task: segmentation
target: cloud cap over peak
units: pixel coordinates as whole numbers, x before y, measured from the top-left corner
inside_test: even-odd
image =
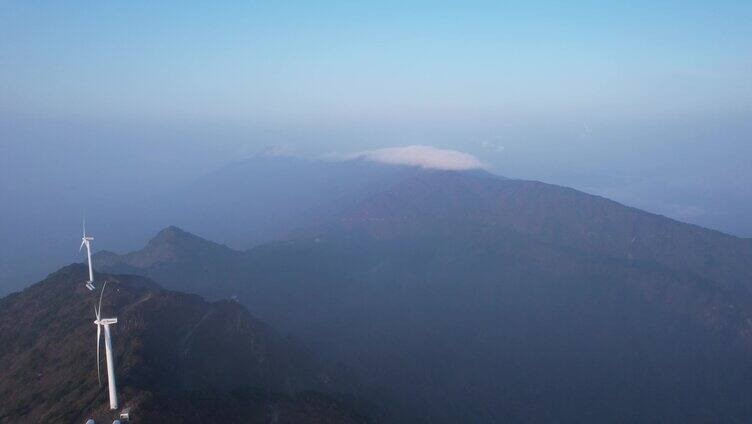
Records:
[[[382,163],[396,165],[416,166],[429,169],[453,170],[456,171],[462,170],[483,169],[487,166],[474,156],[469,154],[453,150],[436,148],[431,146],[419,145],[409,145],[411,146],[385,148],[362,152],[355,155],[356,158]]]

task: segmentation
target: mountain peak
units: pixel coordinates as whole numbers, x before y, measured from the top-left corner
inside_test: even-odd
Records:
[[[207,241],[174,225],[171,225],[163,229],[152,238],[149,243],[161,244],[166,243],[172,243],[184,241]]]
[[[184,259],[188,256],[200,254],[206,254],[213,251],[222,250],[229,250],[226,246],[218,244],[186,231],[176,226],[171,225],[162,230],[150,240],[142,251],[142,255],[136,255],[136,257],[147,255],[152,261],[163,262],[179,259]]]

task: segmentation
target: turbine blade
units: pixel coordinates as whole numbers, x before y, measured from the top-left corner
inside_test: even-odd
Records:
[[[101,329],[101,325],[97,324],[97,349],[96,347],[97,353],[97,373],[99,385],[101,388],[102,384],[101,380],[100,361],[100,343]]]
[[[99,317],[101,313],[101,308],[103,295],[107,282],[108,281],[105,281],[102,288],[100,295],[99,304],[97,314],[98,318]]]
[[[101,308],[103,295],[107,282],[106,280],[103,285],[101,290],[100,295],[99,303],[97,308],[95,308],[95,312],[97,316],[97,365],[98,379],[100,388],[102,384],[101,382],[100,359],[100,348],[101,328],[101,324],[99,324],[101,317]]]
[[[79,253],[81,251],[86,242],[85,239],[82,239],[82,242],[79,249]]]

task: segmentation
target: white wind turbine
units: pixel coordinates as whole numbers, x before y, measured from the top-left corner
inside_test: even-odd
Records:
[[[89,272],[89,279],[86,283],[87,288],[92,291],[95,289],[94,282],[93,270],[91,258],[91,242],[94,238],[86,235],[85,226],[85,219],[83,222],[83,231],[82,242],[80,246],[79,251],[85,246],[87,250],[88,266]]]
[[[97,370],[99,383],[101,388],[100,359],[100,340],[102,327],[104,327],[105,345],[108,382],[110,409],[114,410],[118,408],[118,401],[116,387],[116,383],[114,367],[114,354],[112,350],[112,346],[110,329],[110,325],[117,323],[117,318],[101,318],[101,312],[102,296],[107,283],[105,280],[100,295],[99,304],[95,311],[96,320],[94,322],[97,327]]]

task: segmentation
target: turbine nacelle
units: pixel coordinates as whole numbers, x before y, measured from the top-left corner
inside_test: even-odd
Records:
[[[94,240],[94,237],[90,236],[85,236],[85,234],[82,238],[82,242],[80,246],[79,251],[81,251],[84,246],[90,247],[90,242]]]
[[[117,323],[117,318],[103,318],[101,319],[95,320],[94,323],[96,325],[109,325]]]

